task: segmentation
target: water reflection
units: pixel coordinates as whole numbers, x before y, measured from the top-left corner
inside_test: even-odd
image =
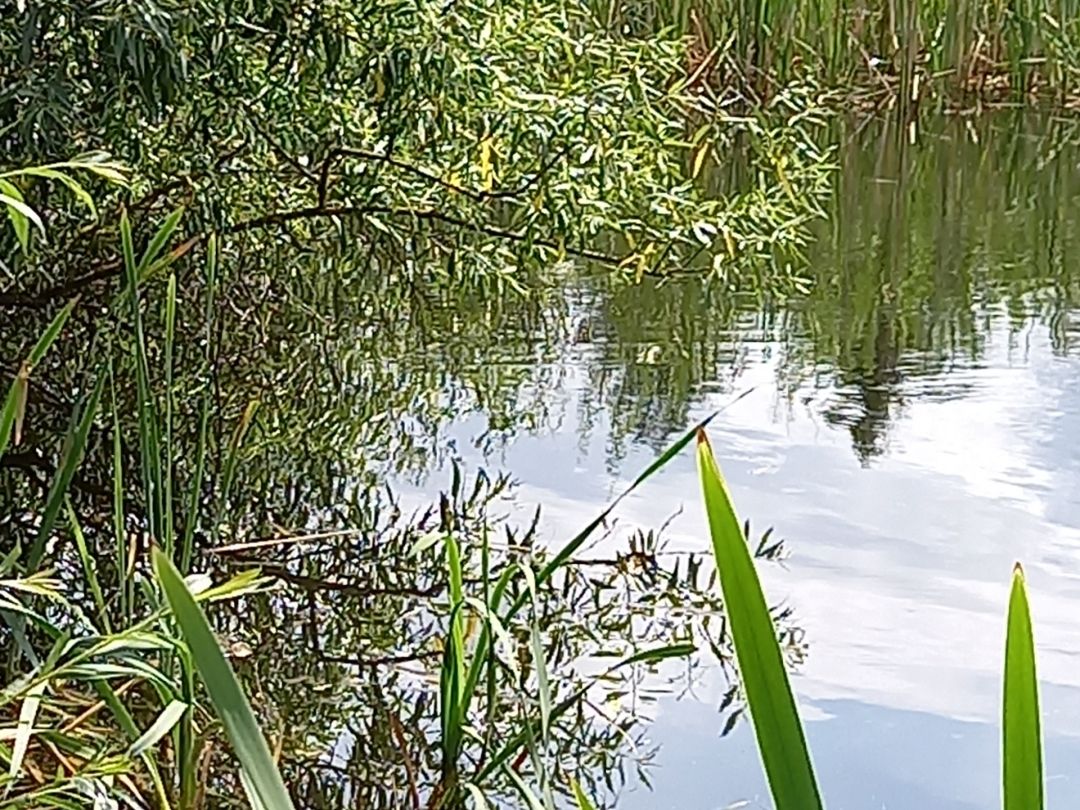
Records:
[[[1080,708],[1075,662],[1080,637],[1069,619],[1079,594],[1076,430],[1075,286],[1068,258],[1076,250],[1080,172],[1075,127],[1068,122],[1001,116],[981,121],[946,120],[925,127],[914,144],[886,125],[853,133],[841,152],[836,205],[810,253],[811,293],[790,302],[746,300],[690,282],[629,289],[593,281],[579,297],[594,319],[588,348],[577,347],[563,363],[575,409],[551,436],[518,440],[500,460],[524,479],[523,498],[548,503],[553,535],[587,510],[583,493],[640,465],[683,424],[750,390],[721,416],[714,439],[744,514],[776,523],[795,542],[787,572],[766,571],[771,593],[791,602],[814,647],[797,680],[827,796],[836,807],[996,807],[997,735],[1002,619],[1012,560],[1024,558],[1034,587],[1046,710],[1050,802],[1076,801],[1080,788],[1070,771],[1078,749],[1071,719]],[[722,722],[698,706],[664,702],[650,737],[662,746],[653,792],[627,791],[621,807],[721,807],[740,799],[767,806],[750,739],[717,740]],[[688,509],[669,529],[675,548],[700,549],[705,530],[693,509],[694,474],[688,461],[675,467],[623,512],[628,525],[655,525],[675,503]],[[723,681],[706,678],[696,691],[707,705],[720,703]]]

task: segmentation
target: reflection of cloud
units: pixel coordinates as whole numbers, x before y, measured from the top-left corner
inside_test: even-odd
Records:
[[[786,567],[762,566],[770,601],[791,604],[808,640],[811,655],[794,681],[813,739],[827,726],[838,740],[862,734],[865,748],[884,751],[872,783],[927,797],[928,777],[918,789],[905,774],[920,745],[936,756],[953,756],[979,738],[981,747],[969,764],[984,776],[996,766],[994,738],[999,720],[1005,610],[1012,564],[1023,559],[1031,590],[1051,774],[1068,773],[1067,765],[1053,765],[1080,735],[1080,623],[1074,619],[1080,599],[1080,450],[1079,361],[1053,356],[1046,332],[1031,331],[1023,358],[1015,356],[1002,329],[991,329],[978,365],[951,370],[963,394],[950,396],[948,374],[919,384],[934,385],[932,397],[910,391],[903,415],[891,429],[890,453],[865,470],[851,454],[849,435],[815,416],[815,404],[787,405],[775,391],[776,360],[748,364],[738,383],[754,391],[724,410],[709,431],[741,512],[760,531],[772,524],[793,553]],[[579,440],[576,415],[568,412],[559,434],[515,440],[499,461],[523,483],[517,494],[523,511],[543,505],[542,539],[553,545],[575,534],[635,474],[654,459],[648,447],[631,446],[620,466],[625,480],[614,487],[605,464],[606,417],[600,417],[584,442]],[[617,510],[621,536],[630,528],[656,528],[681,506],[685,509],[667,530],[671,548],[708,552],[692,449],[688,449]],[[672,723],[701,740],[717,734],[723,721],[713,711],[690,712],[668,703],[659,705],[655,736],[680,747]],[[853,744],[839,742],[819,756],[825,774],[843,772]],[[944,807],[988,807],[982,798],[969,801],[956,776]],[[718,705],[725,686],[718,673],[696,689],[707,704]],[[731,394],[709,393],[695,414],[700,416],[731,401]],[[958,733],[959,743],[931,738]],[[897,723],[908,737],[896,742]],[[899,746],[890,765],[889,745]],[[906,800],[886,806],[915,807]]]
[[[786,571],[772,565],[763,568],[772,600],[791,603],[811,645],[810,658],[796,682],[800,693],[814,701],[844,699],[962,719],[997,721],[1004,610],[1012,562],[1024,558],[1032,587],[1043,678],[1069,688],[1055,696],[1080,712],[1080,672],[1069,650],[1080,650],[1080,630],[1069,619],[1080,581],[1069,570],[1080,572],[1080,531],[1045,523],[1038,503],[1048,484],[1032,489],[1030,480],[1048,481],[1035,463],[1027,481],[1018,480],[1012,469],[1026,460],[1025,431],[1014,429],[1037,403],[1021,372],[986,370],[990,383],[970,399],[913,404],[897,435],[897,456],[868,471],[859,468],[842,439],[821,442],[820,426],[796,417],[778,426],[767,406],[773,393],[762,387],[726,410],[710,431],[741,511],[760,530],[773,523],[794,552]],[[524,510],[542,504],[544,541],[557,545],[594,518],[615,490],[604,474],[600,439],[582,455],[571,433],[519,441],[509,448],[504,462],[524,482],[516,493]],[[688,450],[622,505],[616,514],[621,528],[656,528],[681,505],[687,507],[668,529],[672,547],[708,552],[706,528],[699,508],[692,450]],[[643,468],[652,458],[638,448],[623,465],[628,472]],[[1056,733],[1076,733],[1071,724],[1048,717],[1047,728]]]

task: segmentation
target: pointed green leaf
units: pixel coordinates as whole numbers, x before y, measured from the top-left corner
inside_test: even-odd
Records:
[[[21,248],[24,254],[29,251],[29,218],[20,208],[12,204],[7,204],[7,213]],[[10,200],[25,204],[23,195],[13,183],[5,180],[0,180],[0,195],[4,196],[4,201]]]
[[[805,738],[774,627],[746,539],[704,431],[698,430],[698,459],[705,504],[718,573],[745,693],[760,753],[777,810],[821,810],[822,804]]]
[[[183,578],[172,563],[158,547],[153,548],[153,568],[171,609],[188,645],[195,664],[239,761],[251,792],[266,810],[293,810],[293,805],[245,694],[239,684],[232,668],[217,642],[204,613],[184,584]]]
[[[48,350],[55,341],[68,319],[79,299],[73,297],[54,317],[29,354],[26,361],[31,369],[39,364]]]
[[[596,810],[594,805],[584,792],[577,780],[571,779],[571,788],[578,810]]]
[[[182,208],[178,208],[167,217],[147,246],[138,264],[138,270],[141,282],[144,273],[158,257],[160,253],[168,243],[178,226],[184,212]]]
[[[1042,757],[1038,693],[1033,634],[1024,576],[1021,566],[1017,564],[1014,569],[1008,611],[1004,674],[1003,715],[1003,810],[1042,810],[1044,805]]]

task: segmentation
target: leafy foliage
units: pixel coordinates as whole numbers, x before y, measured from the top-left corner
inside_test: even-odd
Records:
[[[0,52],[16,69],[1,82],[0,108],[13,123],[0,138],[7,160],[19,164],[81,149],[107,149],[135,168],[134,207],[189,203],[189,229],[243,233],[264,248],[282,240],[312,241],[347,233],[357,255],[435,277],[485,276],[520,288],[522,268],[574,256],[636,273],[661,273],[714,259],[727,275],[789,256],[825,191],[826,157],[814,145],[819,119],[813,90],[795,84],[768,109],[735,118],[686,84],[686,42],[671,33],[632,38],[609,34],[577,0],[438,3],[425,0],[382,2],[160,3],[111,1],[88,7],[82,3],[30,4],[0,25]],[[739,187],[720,190],[693,181],[706,165],[727,160],[737,146],[752,156],[753,170]],[[38,265],[22,270],[18,287],[34,289],[46,271]]]

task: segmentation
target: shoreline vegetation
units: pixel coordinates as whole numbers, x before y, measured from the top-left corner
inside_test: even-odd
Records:
[[[930,110],[971,116],[1000,107],[1080,109],[1080,1],[1040,2],[617,2],[613,0],[275,0],[265,3],[0,0],[0,391],[0,642],[7,654],[0,703],[0,808],[307,808],[442,809],[610,807],[629,780],[649,784],[644,717],[658,698],[690,687],[706,661],[732,675],[717,723],[725,734],[748,710],[772,780],[790,756],[802,782],[775,786],[778,810],[820,805],[787,676],[808,653],[795,613],[731,584],[731,566],[755,584],[755,567],[783,558],[785,543],[738,522],[703,433],[685,430],[696,372],[675,381],[685,395],[646,437],[659,455],[593,522],[556,549],[539,544],[541,512],[521,526],[504,518],[509,478],[459,469],[437,502],[408,513],[386,481],[440,461],[434,438],[447,420],[481,413],[492,437],[538,424],[546,391],[527,401],[528,360],[511,364],[476,355],[476,347],[538,324],[537,309],[574,314],[551,282],[581,265],[630,285],[699,277],[717,309],[734,294],[800,296],[836,281],[803,271],[814,225],[840,210],[835,122],[891,120],[882,141],[911,141]],[[706,554],[670,551],[661,529],[625,533],[609,522],[618,504],[698,438],[718,574]],[[1042,793],[1034,657],[1022,575],[1016,574],[1010,611],[1007,724],[1020,765],[1006,764],[1005,791],[1024,807]],[[837,346],[894,352],[893,324],[869,290],[855,289],[866,310],[837,310],[836,323],[873,325],[880,340],[837,332]],[[400,370],[446,344],[453,357],[415,380]],[[475,323],[455,315],[452,302],[476,299],[489,307]],[[703,322],[719,315],[683,289],[685,309]],[[771,732],[759,726],[771,695],[783,718]],[[888,148],[880,165],[904,165],[903,149]],[[865,429],[865,457],[878,453],[876,429]],[[646,347],[632,367],[657,364]],[[755,654],[772,669],[747,673]]]
[[[688,37],[688,73],[696,84],[747,88],[757,101],[796,77],[810,77],[820,86],[863,109],[916,109],[925,101],[937,109],[972,114],[989,107],[1047,103],[1072,110],[1078,104],[1080,27],[1077,23],[1080,6],[1071,0],[1032,0],[1008,4],[993,0],[899,0],[887,3],[870,0],[826,0],[817,3],[678,0],[669,4],[607,2],[595,0],[593,10],[610,28],[634,32],[672,28]]]

